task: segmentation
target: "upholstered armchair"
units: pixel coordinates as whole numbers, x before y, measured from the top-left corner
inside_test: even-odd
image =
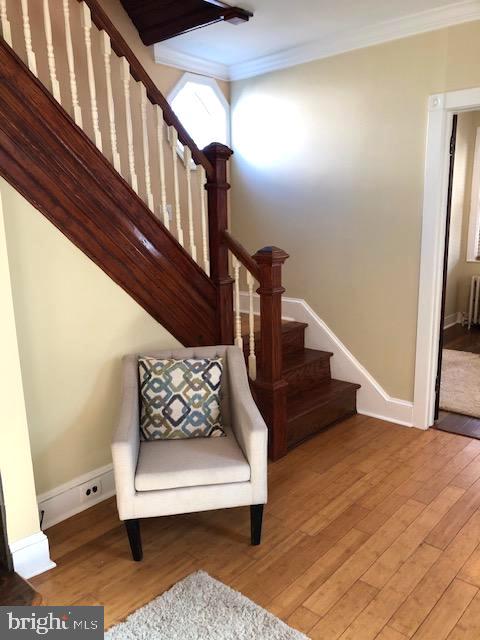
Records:
[[[234,346],[217,346],[163,351],[147,354],[159,359],[224,358],[224,369],[222,379],[221,407],[226,437],[144,441],[140,440],[140,424],[138,354],[124,357],[123,398],[119,423],[113,439],[112,451],[118,511],[121,520],[125,522],[133,558],[139,562],[143,556],[140,533],[140,519],[250,505],[251,525],[251,544],[260,545],[263,510],[267,497],[267,427],[252,398],[242,351]]]

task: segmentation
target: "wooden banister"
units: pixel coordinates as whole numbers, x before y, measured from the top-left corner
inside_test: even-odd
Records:
[[[0,37],[0,174],[85,254],[89,257],[177,339],[185,346],[207,345],[216,342],[217,290],[207,275],[191,258],[118,173],[111,164],[53,97],[49,90],[35,77],[5,41]]]
[[[179,141],[184,145],[190,148],[194,162],[204,167],[209,179],[213,177],[213,166],[205,155],[197,146],[176,115],[168,102],[146,71],[125,40],[102,8],[97,0],[77,0],[85,3],[90,9],[93,23],[99,30],[103,30],[110,36],[112,49],[118,57],[124,57],[129,63],[132,77],[138,82],[142,82],[146,89],[147,96],[152,103],[161,106],[166,124],[177,129]]]
[[[258,282],[260,279],[260,271],[257,263],[240,243],[225,229],[222,234],[224,240],[228,248],[251,274]]]
[[[287,418],[286,405],[288,384],[282,377],[283,370],[282,353],[282,295],[285,290],[282,285],[282,267],[289,255],[284,251],[276,247],[265,247],[257,252],[253,257],[259,268],[259,277],[260,287],[256,290],[260,297],[261,351],[259,373],[255,385],[259,405],[270,432],[269,443],[269,454],[274,461],[287,453]]]

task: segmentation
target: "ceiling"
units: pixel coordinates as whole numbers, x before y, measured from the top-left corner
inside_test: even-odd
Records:
[[[247,23],[236,26],[226,23],[215,24],[205,29],[191,32],[155,46],[157,61],[171,64],[176,55],[184,64],[191,58],[200,59],[206,63],[206,72],[225,78],[245,77],[256,74],[248,71],[260,66],[260,71],[276,58],[284,59],[288,58],[287,52],[294,50],[298,56],[302,48],[309,51],[310,59],[315,59],[315,52],[335,50],[335,42],[339,43],[336,49],[346,50],[362,46],[362,36],[370,44],[369,40],[383,41],[417,32],[427,31],[459,22],[480,18],[480,0],[338,0],[238,0],[235,4],[254,13],[254,17]],[[347,47],[349,40],[354,46]]]

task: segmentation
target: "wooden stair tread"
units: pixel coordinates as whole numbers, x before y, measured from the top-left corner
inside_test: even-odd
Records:
[[[322,361],[329,360],[333,355],[333,353],[324,351],[305,348],[301,351],[286,354],[283,359],[283,372],[288,373],[292,371],[315,363],[319,361],[324,362]]]
[[[287,333],[291,331],[295,331],[299,329],[304,329],[308,327],[308,324],[300,322],[282,319],[282,333]],[[243,339],[248,339],[249,335],[249,318],[248,314],[241,314],[241,331]],[[256,315],[254,317],[254,326],[255,338],[257,341],[260,337],[260,316]]]
[[[358,384],[332,379],[322,383],[317,389],[312,389],[307,392],[297,394],[289,398],[287,404],[287,416],[289,421],[294,420],[315,410],[335,399],[339,396],[349,391],[355,392],[361,387]]]

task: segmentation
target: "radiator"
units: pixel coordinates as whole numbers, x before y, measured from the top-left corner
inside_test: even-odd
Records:
[[[470,293],[468,316],[468,329],[470,329],[473,324],[480,324],[480,276],[473,276],[471,280]]]

